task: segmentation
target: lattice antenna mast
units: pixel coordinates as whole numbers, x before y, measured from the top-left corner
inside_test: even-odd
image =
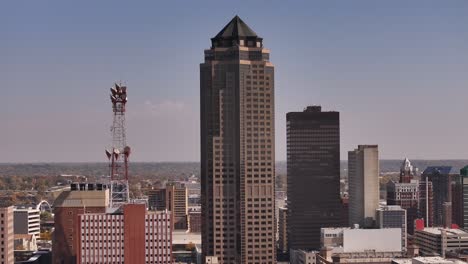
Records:
[[[129,156],[131,151],[130,147],[126,145],[125,109],[127,101],[127,87],[116,84],[109,90],[111,91],[110,98],[112,103],[113,113],[113,124],[111,129],[112,135],[112,146],[110,150],[106,150],[106,154],[109,160],[109,167],[111,184],[110,207],[118,207],[121,205],[129,202],[128,168]]]

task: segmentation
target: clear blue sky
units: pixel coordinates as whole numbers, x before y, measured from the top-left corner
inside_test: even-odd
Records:
[[[265,46],[271,50],[271,61],[276,65],[276,160],[285,160],[285,112],[300,111],[307,105],[320,104],[326,110],[341,111],[342,158],[346,159],[346,152],[359,144],[379,144],[382,158],[410,158],[445,159],[468,158],[468,0],[442,1],[242,1],[101,1],[1,1],[0,6],[0,147],[0,162],[105,161],[104,148],[110,144],[111,106],[107,95],[113,82],[121,80],[129,86],[129,97],[127,123],[128,143],[133,149],[133,161],[197,161],[199,157],[199,65],[203,60],[203,50],[210,47],[210,40],[236,13],[264,39]]]

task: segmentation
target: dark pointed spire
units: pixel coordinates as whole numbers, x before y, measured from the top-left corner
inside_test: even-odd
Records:
[[[236,15],[212,40],[213,47],[227,47],[232,46],[235,44],[243,46],[251,46],[247,44],[252,42],[252,47],[257,47],[257,40],[261,45],[262,40],[240,17]],[[243,44],[242,45],[240,39]]]
[[[257,37],[257,35],[240,17],[236,15],[215,37],[216,38],[229,38],[248,37]]]

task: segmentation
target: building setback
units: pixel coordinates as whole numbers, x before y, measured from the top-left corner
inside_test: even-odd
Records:
[[[236,15],[211,41],[212,46],[205,51],[205,62],[200,64],[201,165],[202,243],[203,255],[218,258],[220,263],[274,263],[276,259],[275,246],[275,211],[274,188],[275,184],[274,127],[274,66],[269,61],[270,51],[263,47],[263,40]]]
[[[0,263],[7,264],[14,263],[14,230],[13,217],[14,219],[13,210],[13,206],[0,206]]]
[[[155,263],[172,263],[171,237],[172,237],[171,221],[171,216],[167,211],[161,212],[147,212],[144,204],[125,204],[116,213],[103,213],[81,214],[78,218],[78,251],[77,264],[84,264],[115,263],[130,263],[134,264]]]
[[[348,152],[348,167],[349,197],[349,221],[350,225],[358,224],[364,227],[370,227],[374,225],[375,217],[375,212],[379,205],[379,170],[378,145],[359,145],[357,149]]]
[[[342,216],[343,208],[340,195],[340,135],[339,112],[323,112],[320,106],[309,106],[302,112],[291,112],[286,114],[287,126],[287,169],[288,193],[287,197],[288,219],[288,241],[290,249],[320,250],[320,227],[340,227],[343,221]]]

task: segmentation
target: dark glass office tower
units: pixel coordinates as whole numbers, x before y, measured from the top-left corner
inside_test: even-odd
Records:
[[[263,40],[236,15],[211,41],[212,45],[210,49],[205,50],[205,62],[200,65],[201,135],[202,236],[202,248],[204,257],[215,256],[222,263],[275,263],[275,209],[274,188],[275,184],[274,171],[274,67],[269,61],[269,51],[263,47]]]
[[[442,227],[440,226],[450,227],[452,222],[451,220],[452,214],[452,191],[451,187],[452,179],[452,167],[448,166],[430,166],[425,169],[423,173],[422,178],[431,182],[432,182],[433,192],[433,225],[436,227]]]
[[[340,195],[340,135],[339,112],[322,112],[320,106],[309,106],[302,112],[293,112],[287,113],[287,163],[288,185],[288,198],[287,202],[288,212],[288,241],[290,249],[306,249],[311,250],[320,248],[320,227],[338,227],[342,222],[342,209]]]

